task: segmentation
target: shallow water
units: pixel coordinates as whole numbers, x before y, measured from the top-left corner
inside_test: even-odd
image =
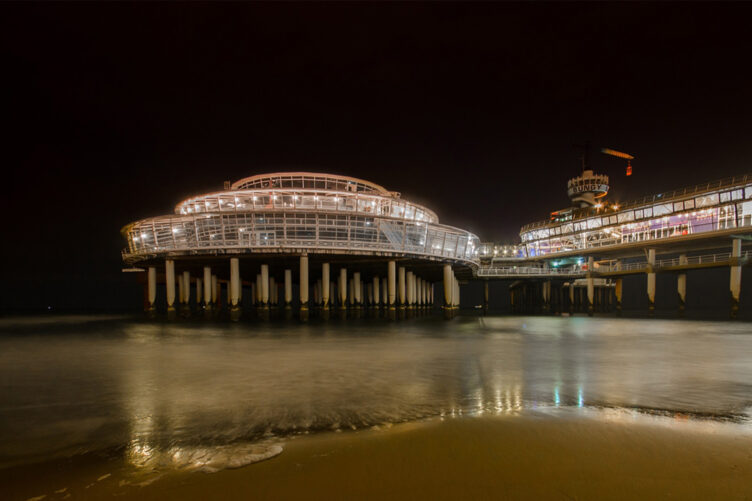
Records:
[[[752,325],[747,323],[570,317],[464,317],[447,321],[433,316],[394,322],[383,319],[287,321],[225,323],[205,321],[152,322],[124,317],[15,319],[0,319],[0,467],[108,450],[123,458],[132,469],[197,468],[208,471],[247,464],[279,453],[278,438],[323,430],[356,429],[443,415],[487,415],[569,408],[627,408],[652,413],[746,423],[752,410]]]

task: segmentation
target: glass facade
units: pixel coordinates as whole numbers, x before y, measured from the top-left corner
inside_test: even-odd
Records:
[[[270,248],[340,250],[344,252],[363,252],[396,253],[449,259],[477,264],[479,241],[476,236],[463,230],[440,224],[434,212],[422,206],[402,200],[398,194],[368,182],[336,176],[329,180],[325,175],[313,174],[277,175],[273,174],[242,179],[229,190],[191,198],[178,204],[173,215],[151,218],[129,224],[122,230],[129,244],[123,257],[130,262],[156,255],[173,252],[197,253],[227,249],[269,252]]]
[[[655,195],[652,203],[631,204],[622,208],[590,209],[555,213],[554,221],[531,224],[523,228],[520,234],[524,257],[535,257],[558,253],[639,242],[673,238],[722,230],[752,226],[752,184],[745,184],[752,181],[745,176],[736,182],[717,182],[724,188],[702,192],[695,189],[683,194]]]

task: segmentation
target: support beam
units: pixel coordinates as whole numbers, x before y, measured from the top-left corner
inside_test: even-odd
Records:
[[[656,277],[654,269],[656,258],[655,249],[648,249],[647,278],[648,311],[650,315],[654,314],[655,310]]]
[[[271,276],[269,279],[270,304],[271,306],[277,306],[278,302],[278,288],[277,283],[275,277]]]
[[[736,237],[732,242],[731,264],[730,271],[730,284],[731,306],[730,312],[731,318],[736,318],[738,314],[741,288],[741,266],[740,262],[741,254],[741,248],[742,240]]]
[[[373,279],[373,302],[374,306],[378,306],[380,302],[380,295],[381,297],[380,290],[381,281],[378,276],[374,276]]]
[[[203,300],[203,282],[202,278],[198,277],[197,276],[196,283],[196,302],[197,308],[201,308],[201,307]]]
[[[239,309],[240,293],[240,279],[239,258],[230,258],[230,282],[229,286],[230,298],[230,304],[233,309]]]
[[[212,302],[215,307],[219,307],[219,284],[218,279],[216,274],[212,274],[211,279],[211,296]]]
[[[349,293],[348,298],[350,306],[353,306],[355,302],[355,283],[354,278],[351,277],[349,280]]]
[[[396,262],[392,260],[388,262],[387,278],[388,294],[388,304],[390,309],[394,309],[396,304],[397,293],[396,288]]]
[[[300,278],[299,283],[300,289],[299,293],[300,299],[300,306],[301,310],[308,310],[309,292],[309,264],[307,255],[300,255],[300,273],[299,271]]]
[[[292,270],[288,269],[285,269],[284,274],[284,299],[286,309],[291,307],[293,291],[292,293]]]
[[[387,277],[382,277],[381,286],[381,303],[383,307],[387,307],[389,303],[388,294],[388,281]]]
[[[330,301],[330,265],[327,261],[327,263],[322,263],[322,306],[324,309],[328,309]]]
[[[167,307],[168,311],[174,311],[175,309],[174,305],[175,301],[175,269],[174,260],[165,260],[166,282],[166,293]]]

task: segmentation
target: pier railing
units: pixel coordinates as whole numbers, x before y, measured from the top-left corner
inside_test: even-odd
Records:
[[[561,267],[507,266],[483,266],[477,270],[477,276],[483,278],[548,277],[584,277],[589,273],[585,266]],[[652,267],[656,271],[663,269],[685,266],[689,268],[698,267],[729,266],[733,260],[731,253],[727,252],[692,256],[687,256],[685,262],[677,258],[658,259]],[[641,261],[624,262],[609,264],[600,264],[592,269],[593,275],[604,274],[611,274],[643,272],[649,267],[646,259]],[[751,251],[743,251],[739,257],[739,261],[746,262],[752,257]]]

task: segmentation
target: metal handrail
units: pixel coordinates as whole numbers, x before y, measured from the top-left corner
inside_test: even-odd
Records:
[[[517,276],[587,276],[587,270],[580,267],[559,268],[514,266],[504,267],[480,266],[477,271],[477,276],[482,277]],[[732,260],[732,255],[728,252],[693,256],[688,256],[685,263],[681,263],[679,258],[671,258],[656,260],[653,269],[659,269],[683,265],[726,264]],[[648,261],[635,261],[610,265],[600,264],[592,270],[594,274],[620,272],[638,271],[645,270],[648,266]],[[748,260],[752,254],[750,251],[744,251],[738,258],[742,260]]]
[[[387,220],[386,233],[381,226],[381,219],[356,215],[336,216],[314,213],[299,213],[255,214],[250,212],[227,215],[212,214],[165,216],[145,220],[129,225],[124,233],[129,245],[122,254],[125,261],[134,262],[172,253],[188,253],[195,254],[242,250],[255,251],[278,249],[335,249],[341,251],[359,251],[435,257],[477,266],[478,237],[468,232],[450,226],[420,222]]]

